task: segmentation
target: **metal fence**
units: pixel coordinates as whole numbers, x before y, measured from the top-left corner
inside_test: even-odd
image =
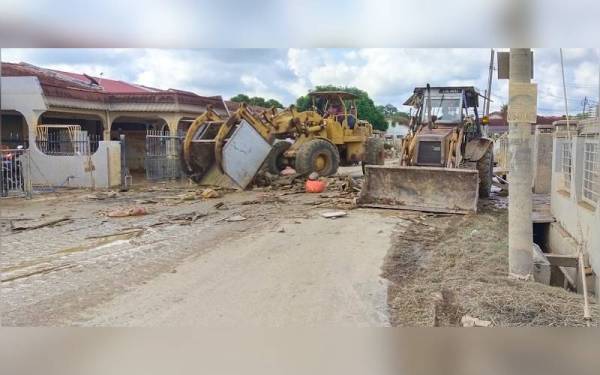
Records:
[[[149,180],[158,180],[177,179],[183,176],[182,172],[180,158],[182,139],[181,135],[172,135],[168,132],[157,131],[153,130],[148,130],[146,136],[146,151],[145,162],[146,178]]]
[[[42,138],[40,137],[36,138],[36,145],[42,152],[48,155],[66,156],[92,154],[97,151],[101,136],[97,134],[88,135],[86,131],[80,131],[74,133],[62,130],[49,133]]]
[[[32,193],[30,175],[30,165],[29,150],[25,149],[2,149],[0,153],[2,163],[0,169],[0,197],[19,196],[25,196],[30,197]]]

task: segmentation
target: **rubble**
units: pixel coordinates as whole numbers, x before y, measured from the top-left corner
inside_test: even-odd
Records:
[[[107,192],[98,192],[93,194],[89,194],[84,197],[85,198],[91,200],[104,200],[110,198],[117,198],[119,195],[119,193],[114,191],[109,191]]]
[[[38,222],[30,225],[26,225],[12,226],[12,230],[15,231],[21,231],[32,230],[55,225],[61,223],[72,220],[71,219],[71,218],[67,216],[63,217],[62,217],[42,222]],[[11,223],[12,225],[12,220]]]
[[[205,188],[200,194],[201,198],[206,199],[218,198],[222,195],[219,192],[214,189],[210,188]]]
[[[331,212],[325,212],[321,213],[321,216],[325,218],[334,219],[345,216],[348,214],[344,211],[333,211]]]
[[[114,218],[134,216],[140,216],[148,214],[148,212],[145,207],[141,206],[135,206],[130,208],[113,210],[114,211],[109,211],[106,216]]]
[[[461,325],[464,327],[490,327],[491,325],[491,321],[483,320],[468,315],[464,315],[461,319]]]
[[[239,215],[233,215],[233,216],[226,218],[225,221],[230,222],[237,222],[247,220],[247,218],[243,216]]]

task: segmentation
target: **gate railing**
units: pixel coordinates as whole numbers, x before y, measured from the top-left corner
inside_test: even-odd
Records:
[[[4,149],[0,151],[1,160],[0,175],[0,197],[21,196],[31,197],[32,189],[30,174],[30,158],[28,149]]]
[[[153,130],[148,130],[146,136],[146,151],[145,162],[146,178],[153,181],[158,180],[177,179],[182,177],[182,172],[180,158],[182,138],[180,135],[172,135],[168,132],[157,131]]]

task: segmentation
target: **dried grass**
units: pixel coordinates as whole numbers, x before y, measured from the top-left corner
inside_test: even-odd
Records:
[[[583,296],[559,288],[528,281],[523,281],[508,278],[507,220],[506,210],[484,207],[480,214],[457,217],[431,217],[412,224],[407,229],[396,234],[392,251],[388,254],[383,275],[393,282],[388,296],[391,308],[392,324],[400,326],[458,326],[462,315],[467,314],[485,320],[491,321],[493,326],[585,326],[589,323],[583,320]],[[592,319],[590,324],[597,327],[600,314],[598,304],[591,304]]]

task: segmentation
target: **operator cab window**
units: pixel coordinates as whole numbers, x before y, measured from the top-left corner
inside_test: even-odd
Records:
[[[436,123],[459,123],[462,121],[461,114],[461,100],[457,98],[439,98],[431,97],[431,115],[436,117]],[[428,108],[428,100],[426,97],[423,109],[423,122],[427,122]]]

